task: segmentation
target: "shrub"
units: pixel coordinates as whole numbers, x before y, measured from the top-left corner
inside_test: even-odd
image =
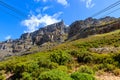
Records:
[[[39,68],[39,65],[35,62],[31,61],[29,62],[30,61],[24,63],[24,61],[22,64],[22,62],[16,65],[15,71],[13,72],[17,73],[21,73],[25,71],[27,72],[31,72]]]
[[[57,63],[51,62],[49,67],[50,69],[54,69],[58,67],[59,65]]]
[[[66,66],[59,66],[57,69],[61,71],[67,72],[68,70]]]
[[[85,73],[74,72],[76,73],[71,74],[71,78],[73,78],[73,80],[96,80],[94,76],[93,76],[89,74]]]
[[[79,52],[75,50],[71,50],[73,51],[69,52],[71,55],[76,56],[80,53]]]
[[[120,53],[117,53],[113,55],[113,59],[118,62],[120,63]],[[119,63],[119,65],[120,65],[120,64]]]
[[[92,61],[96,64],[102,64],[100,63],[108,64],[106,63],[110,64],[113,64],[115,62],[113,58],[112,59],[111,55],[107,54],[96,54],[92,55],[94,56],[94,61]]]
[[[116,69],[116,67],[112,64],[107,64],[106,63],[105,68],[106,66],[105,71],[112,71]]]
[[[79,69],[80,74],[81,73],[94,74],[94,71],[89,67],[85,65],[86,66],[81,66]]]
[[[78,55],[78,62],[91,63],[89,62],[93,61],[93,56],[88,52],[80,52]]]
[[[94,65],[93,68],[94,72],[98,71],[99,70],[98,65]]]
[[[45,58],[41,58],[39,59],[38,60],[38,65],[41,67],[49,68],[51,65],[51,61],[49,59]]]
[[[109,64],[105,63],[107,64],[99,64],[98,67],[99,70],[110,71],[112,71],[116,69],[116,68],[113,64]]]
[[[35,62],[31,62],[25,65],[27,66],[24,68],[26,68],[28,72],[32,72],[38,69],[39,67],[39,65]]]
[[[55,69],[53,70],[41,73],[38,80],[72,80],[68,74],[62,71]]]
[[[104,59],[103,62],[104,63],[113,64],[115,61],[111,58],[107,57],[109,58]]]
[[[119,47],[119,44],[114,44],[114,47]]]
[[[59,65],[63,65],[70,61],[71,59],[70,55],[69,54],[62,51],[58,51],[53,53],[50,55],[50,58],[53,63],[54,62],[58,63]]]
[[[120,74],[120,69],[116,69],[113,71],[114,75],[119,76]]]
[[[85,63],[88,63],[92,62],[93,58],[91,55],[87,55],[89,56],[85,56],[83,60]]]
[[[33,80],[30,73],[24,72],[22,74],[22,78],[19,80]]]
[[[5,80],[5,71],[1,70],[3,71],[0,71],[0,80]]]
[[[38,78],[41,73],[47,71],[51,70],[50,69],[41,67],[37,70],[32,72],[31,75],[33,79],[33,80],[37,80],[34,78]]]
[[[96,75],[99,76],[104,75],[106,73],[102,70],[98,70],[100,71],[97,71]]]

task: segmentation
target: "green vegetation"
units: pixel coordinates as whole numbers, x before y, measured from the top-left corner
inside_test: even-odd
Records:
[[[94,74],[93,70],[89,67],[85,65],[86,66],[80,66],[80,69],[77,71],[81,73]]]
[[[53,70],[41,73],[39,77],[39,80],[72,80],[68,74],[62,71],[56,69],[55,71],[55,69]]]
[[[71,61],[69,60],[71,59],[69,54],[66,53],[62,51],[58,51],[56,52],[55,52],[51,54],[50,53],[50,58],[52,62],[58,63],[59,65],[63,65]]]
[[[31,54],[22,56],[17,56],[11,57],[0,62],[0,80],[5,80],[7,74],[14,74],[8,78],[10,78],[13,80],[95,80],[95,73],[98,72],[102,71],[105,72],[113,73],[116,75],[120,75],[120,44],[120,30],[109,33],[100,35],[92,36],[87,37],[89,38],[80,39],[75,41],[67,42],[57,46],[56,47],[52,49],[47,51],[41,52],[35,54]],[[104,48],[98,54],[97,50],[100,48]],[[111,51],[110,52],[109,48],[111,49],[112,46],[115,49]],[[96,50],[91,50],[91,49],[95,49]],[[104,49],[106,49],[105,51],[104,53]]]
[[[0,71],[0,80],[5,80],[5,71],[1,70],[3,71]]]
[[[74,80],[96,80],[92,75],[84,73],[74,72],[76,73],[71,74],[71,76],[73,79]]]

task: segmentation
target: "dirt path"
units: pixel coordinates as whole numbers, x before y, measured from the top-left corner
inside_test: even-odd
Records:
[[[105,73],[107,74],[101,75],[96,76],[97,80],[120,80],[120,76],[114,76],[116,75]]]
[[[120,80],[120,77],[114,76],[96,76],[97,80]]]
[[[15,75],[12,73],[8,73],[10,74],[6,74],[6,80],[8,80],[11,76]]]

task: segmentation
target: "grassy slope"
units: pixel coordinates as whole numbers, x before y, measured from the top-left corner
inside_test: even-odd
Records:
[[[65,53],[70,55],[71,56],[71,60],[63,65],[62,66],[64,66],[68,68],[66,71],[68,73],[72,73],[78,70],[78,68],[82,65],[87,65],[93,69],[94,71],[98,72],[102,70],[104,72],[112,72],[116,74],[117,75],[119,75],[120,72],[119,67],[120,67],[119,60],[113,58],[117,57],[115,56],[118,55],[119,57],[119,53],[113,54],[114,53],[106,54],[100,54],[94,53],[88,50],[91,48],[106,47],[119,47],[120,41],[120,30],[117,30],[109,33],[97,35],[87,37],[89,38],[79,39],[80,40],[66,42],[57,46],[50,50],[28,55],[8,58],[7,60],[0,62],[0,71],[4,70],[6,75],[9,71],[9,73],[18,73],[18,72],[22,74],[24,72],[30,72],[29,69],[25,69],[19,70],[22,72],[16,71],[22,67],[29,68],[31,69],[31,66],[36,64],[39,65],[39,68],[43,68],[45,69],[42,71],[46,71],[46,69],[55,69],[61,66],[62,65],[60,65],[55,62],[52,63],[50,60],[50,56],[53,52],[54,53],[61,51]],[[52,68],[48,66],[48,63],[51,67],[52,65]],[[38,70],[42,72],[41,69]],[[38,73],[36,72],[35,72],[36,74]],[[87,55],[87,59],[86,57]],[[115,69],[116,71],[115,73]],[[105,61],[107,62],[104,62]],[[105,65],[106,64],[108,65]]]
[[[120,30],[115,30],[117,31],[109,32],[111,33],[101,34],[90,36],[86,38],[81,39],[73,41],[70,41],[60,45],[54,48],[57,49],[69,50],[74,49],[79,49],[79,50],[83,48],[78,48],[83,46],[85,49],[87,47],[88,48],[106,46],[114,46],[120,43],[119,38],[120,40]],[[88,46],[87,44],[88,42]]]

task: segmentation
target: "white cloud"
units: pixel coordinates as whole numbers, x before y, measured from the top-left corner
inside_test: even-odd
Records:
[[[34,10],[38,13],[44,12],[45,11],[53,7],[54,6],[47,6],[43,7],[39,7],[35,9],[37,10]]]
[[[95,3],[94,4],[92,0],[81,0],[81,1],[86,3],[86,8],[90,8],[94,7]]]
[[[57,2],[65,6],[69,5],[68,4],[67,0],[57,0]]]
[[[60,4],[64,6],[68,6],[69,5],[67,0],[33,0],[36,2],[40,2],[41,1],[45,2],[50,1],[56,1]]]
[[[57,18],[62,14],[64,13],[62,12],[57,12],[59,13],[56,13],[52,16],[56,18]]]
[[[45,6],[43,9],[43,11],[45,11],[52,7],[53,6]]]
[[[11,39],[11,36],[9,35],[5,37],[5,40],[7,40]]]
[[[60,13],[57,13],[51,16],[46,14],[43,16],[41,14],[35,15],[37,16],[33,15],[30,17],[30,18],[23,21],[22,22],[23,25],[27,27],[27,31],[26,29],[25,32],[32,32],[36,30],[42,25],[44,26],[52,24],[60,21],[58,18],[62,13],[63,12],[58,12]]]

